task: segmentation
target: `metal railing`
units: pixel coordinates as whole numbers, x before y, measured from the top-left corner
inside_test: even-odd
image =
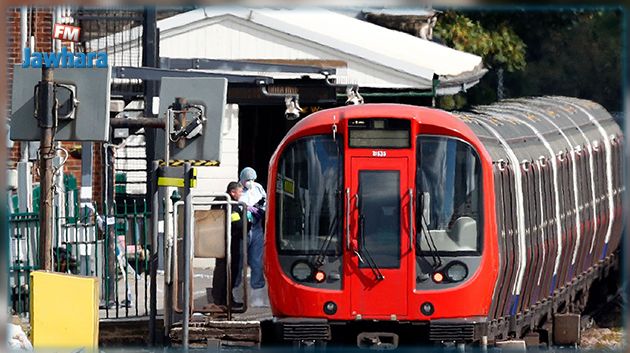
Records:
[[[57,272],[96,277],[101,280],[100,300],[101,318],[135,317],[148,315],[149,291],[149,266],[148,255],[150,247],[149,234],[149,225],[150,213],[145,200],[124,202],[101,208],[102,212],[98,214],[96,204],[79,204],[75,189],[66,193],[67,203],[62,207],[56,207],[53,239],[52,270]],[[9,278],[9,305],[13,313],[23,316],[29,316],[29,287],[30,273],[40,268],[38,252],[40,229],[39,214],[36,212],[12,213],[9,218],[10,255]],[[114,209],[113,215],[106,212],[110,209]]]
[[[232,313],[242,313],[247,310],[248,302],[246,286],[247,268],[247,227],[248,221],[246,216],[241,217],[242,226],[241,269],[242,279],[241,283],[243,294],[243,306],[239,309],[232,308],[233,300],[231,267],[232,263],[231,250],[232,234],[231,230],[232,224],[231,217],[233,208],[241,208],[244,214],[248,211],[246,202],[232,200],[228,193],[219,194],[197,194],[191,197],[193,214],[198,207],[226,207],[224,240],[225,260],[225,274],[213,274],[226,276],[226,306],[227,320],[232,320]],[[183,321],[182,339],[184,347],[188,347],[188,336],[189,316],[185,315],[191,311],[190,303],[184,299],[188,297],[186,289],[192,287],[191,271],[183,270],[184,306],[179,308],[177,300],[181,294],[168,296],[172,301],[166,303],[165,312],[165,328],[168,332],[173,321],[175,312],[184,312]],[[174,240],[182,237],[183,242],[195,243],[194,221],[188,232],[179,229],[177,221],[179,217],[178,207],[185,206],[185,201],[177,201],[173,203],[174,235]],[[166,286],[172,286],[179,281],[178,277],[177,258],[180,252],[177,248],[177,241],[173,241],[172,256],[167,256],[168,262],[165,266],[174,272],[166,275]],[[181,255],[191,260],[195,257],[194,252],[191,248],[189,253],[182,251]],[[185,239],[187,233],[190,237]]]
[[[15,313],[21,313],[28,312],[29,308],[28,293],[30,272],[37,269],[38,254],[36,250],[39,239],[39,220],[38,213],[29,212],[27,213],[15,213],[10,216],[10,230],[9,228],[11,261],[9,267],[9,288],[10,292],[9,301],[11,307]]]
[[[247,298],[246,281],[244,280],[247,276],[247,251],[248,245],[247,235],[248,221],[246,216],[241,218],[243,232],[240,264],[242,279],[241,283],[243,294],[243,307],[239,309],[232,309],[233,300],[231,267],[232,263],[231,252],[232,233],[231,228],[232,224],[231,217],[233,207],[239,207],[244,210],[247,210],[247,204],[242,201],[235,201],[230,198],[229,194],[209,194],[205,195],[193,195],[193,211],[207,207],[226,206],[226,224],[224,237],[225,241],[226,279],[227,316],[230,321],[233,313],[244,313],[247,309]],[[176,201],[173,206],[173,219],[177,220],[179,216],[178,207],[184,206],[184,201]],[[184,232],[178,228],[176,221],[174,224],[174,237],[183,237]],[[166,266],[173,268],[178,261],[172,256]],[[189,241],[194,244],[195,233],[193,228]],[[190,279],[185,279],[185,286],[190,285]],[[172,281],[169,275],[167,279],[169,285]],[[192,258],[195,257],[193,253],[188,255]],[[176,255],[178,251],[175,247],[174,251]],[[175,303],[172,308],[178,308]],[[177,241],[172,244],[176,247]],[[208,198],[215,199],[210,201]],[[196,208],[199,206],[203,208]]]
[[[150,214],[145,199],[113,203],[114,214],[104,214],[104,248],[109,250],[104,252],[102,300],[101,305],[102,317],[107,318],[134,317],[148,315],[149,309],[149,251],[150,247],[149,234],[149,224]]]

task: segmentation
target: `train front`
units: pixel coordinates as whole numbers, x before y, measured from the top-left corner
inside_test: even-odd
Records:
[[[268,189],[269,199],[266,228],[265,271],[268,280],[271,305],[281,337],[287,340],[328,340],[337,327],[354,328],[359,337],[352,335],[344,337],[350,340],[398,344],[399,335],[393,331],[412,325],[414,338],[422,337],[432,341],[451,340],[466,342],[477,340],[482,335],[491,302],[498,266],[493,184],[490,158],[478,139],[462,121],[443,111],[403,105],[368,104],[320,111],[302,120],[289,132],[275,153],[270,164]]]

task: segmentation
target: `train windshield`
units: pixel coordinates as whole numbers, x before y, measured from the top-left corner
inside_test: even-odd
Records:
[[[417,146],[417,168],[416,179],[418,198],[416,217],[417,231],[417,245],[421,253],[459,253],[476,254],[480,253],[482,226],[481,211],[482,207],[481,174],[481,166],[479,156],[470,145],[458,139],[443,136],[419,135]]]
[[[341,215],[342,161],[342,150],[339,144],[339,137],[336,142],[331,135],[318,135],[297,140],[283,151],[278,166],[278,173],[276,181],[276,230],[280,253],[315,254],[340,253]]]

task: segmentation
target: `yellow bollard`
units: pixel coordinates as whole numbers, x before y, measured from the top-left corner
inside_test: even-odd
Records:
[[[31,340],[35,349],[42,349],[49,348],[96,350],[98,346],[99,314],[99,292],[98,279],[94,277],[88,277],[41,271],[31,272],[30,304]]]

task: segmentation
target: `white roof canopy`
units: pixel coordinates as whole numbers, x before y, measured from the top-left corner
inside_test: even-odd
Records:
[[[383,27],[334,12],[325,10],[252,10],[251,21],[291,34],[320,43],[346,53],[352,54],[430,80],[434,73],[440,76],[456,76],[469,71],[473,71],[481,62],[481,57],[463,52],[401,32],[387,29]]]
[[[439,79],[441,94],[451,94],[474,85],[487,71],[483,66],[481,57],[460,51],[401,32],[385,28],[341,13],[323,9],[258,9],[226,7],[205,7],[158,21],[160,32],[160,56],[165,57],[177,57],[237,60],[275,59],[280,60],[340,60],[348,63],[347,72],[338,69],[337,81],[341,83],[355,83],[363,87],[422,89],[431,89],[434,75]],[[129,41],[130,35],[127,31],[120,39]]]

